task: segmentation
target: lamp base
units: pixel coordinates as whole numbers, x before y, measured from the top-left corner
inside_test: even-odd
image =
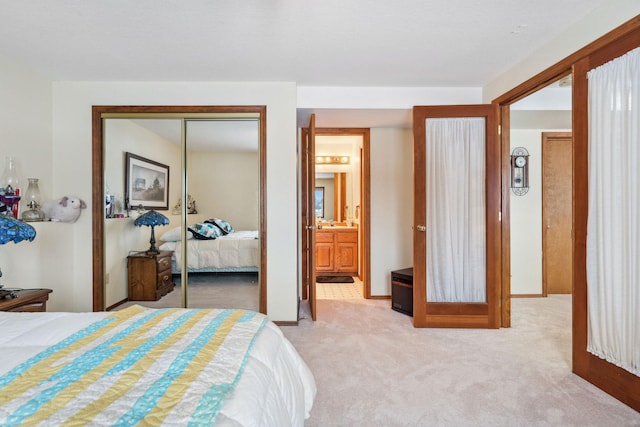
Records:
[[[41,211],[37,209],[31,209],[24,212],[23,212],[22,216],[22,220],[26,222],[39,222],[44,221],[44,213]]]

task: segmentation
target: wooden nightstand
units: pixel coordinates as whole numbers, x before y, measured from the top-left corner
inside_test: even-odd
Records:
[[[173,251],[161,251],[157,254],[149,254],[145,252],[136,253],[128,256],[128,299],[132,301],[156,301],[173,290],[175,285],[173,281],[171,269],[171,259]]]
[[[24,289],[15,291],[17,298],[5,299],[0,299],[0,311],[21,312],[46,312],[46,304],[49,298],[49,294],[53,291],[50,289]]]

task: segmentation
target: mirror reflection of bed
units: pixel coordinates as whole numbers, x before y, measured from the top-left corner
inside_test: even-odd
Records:
[[[181,134],[182,120],[164,119],[131,118],[127,119],[107,119],[105,125],[105,193],[114,195],[116,212],[120,209],[126,216],[123,177],[118,168],[124,152],[133,152],[138,155],[170,166],[169,209],[157,211],[168,217],[170,224],[155,228],[158,249],[172,252],[171,273],[176,288],[156,301],[128,301],[118,307],[139,304],[152,307],[180,307],[182,303],[182,288],[181,261],[183,250],[182,238],[186,235],[186,249],[188,270],[186,298],[188,307],[243,308],[259,311],[259,282],[260,248],[258,239],[259,221],[259,184],[260,180],[259,121],[255,119],[189,119],[185,121],[186,173],[189,194],[187,224],[190,231],[183,232],[180,212],[182,171]],[[122,260],[122,247],[133,251],[145,250],[149,245],[149,229],[132,227],[133,219],[138,213],[132,208],[129,218],[105,219],[106,275],[105,306],[109,307],[128,299],[126,284],[127,265]],[[215,220],[223,220],[223,228],[219,227]],[[210,227],[216,228],[216,233],[209,232]],[[109,280],[110,276],[120,280]]]

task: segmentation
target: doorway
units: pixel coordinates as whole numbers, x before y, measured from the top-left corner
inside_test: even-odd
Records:
[[[555,135],[569,135],[568,143],[564,148],[571,150],[570,138],[572,124],[571,79],[569,75],[554,82],[511,105],[511,119],[509,155],[518,148],[524,148],[530,154],[528,162],[528,192],[523,192],[509,189],[511,246],[510,251],[511,279],[511,296],[516,298],[547,296],[546,275],[547,267],[565,262],[559,257],[564,254],[571,265],[571,242],[558,253],[554,248],[555,242],[550,232],[559,232],[566,243],[566,235],[571,240],[571,155],[565,151],[545,149],[545,141]],[[570,215],[568,221],[563,219],[561,223],[551,217],[555,211]],[[569,273],[569,288],[572,278]]]
[[[355,289],[360,298],[370,298],[371,293],[369,278],[369,204],[369,129],[351,128],[316,128],[314,134],[314,151],[311,155],[314,165],[313,181],[309,185],[310,191],[303,192],[301,203],[306,207],[310,199],[322,194],[323,201],[315,200],[312,222],[314,226],[309,230],[314,233],[313,244],[308,248],[302,248],[304,260],[306,250],[313,252],[311,257],[313,264],[306,269],[313,269],[314,275],[331,277],[344,276],[350,281],[324,284],[314,280],[313,286],[327,287],[326,291],[310,292],[311,284],[306,281],[309,276],[303,271],[302,299],[309,299],[310,305],[315,306],[315,299],[336,299],[353,297]],[[302,129],[302,139],[306,140],[310,131],[306,129]]]

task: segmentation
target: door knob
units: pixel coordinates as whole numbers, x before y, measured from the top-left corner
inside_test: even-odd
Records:
[[[420,224],[416,226],[416,229],[421,232],[425,232],[426,230],[426,226],[425,226],[421,224]]]

